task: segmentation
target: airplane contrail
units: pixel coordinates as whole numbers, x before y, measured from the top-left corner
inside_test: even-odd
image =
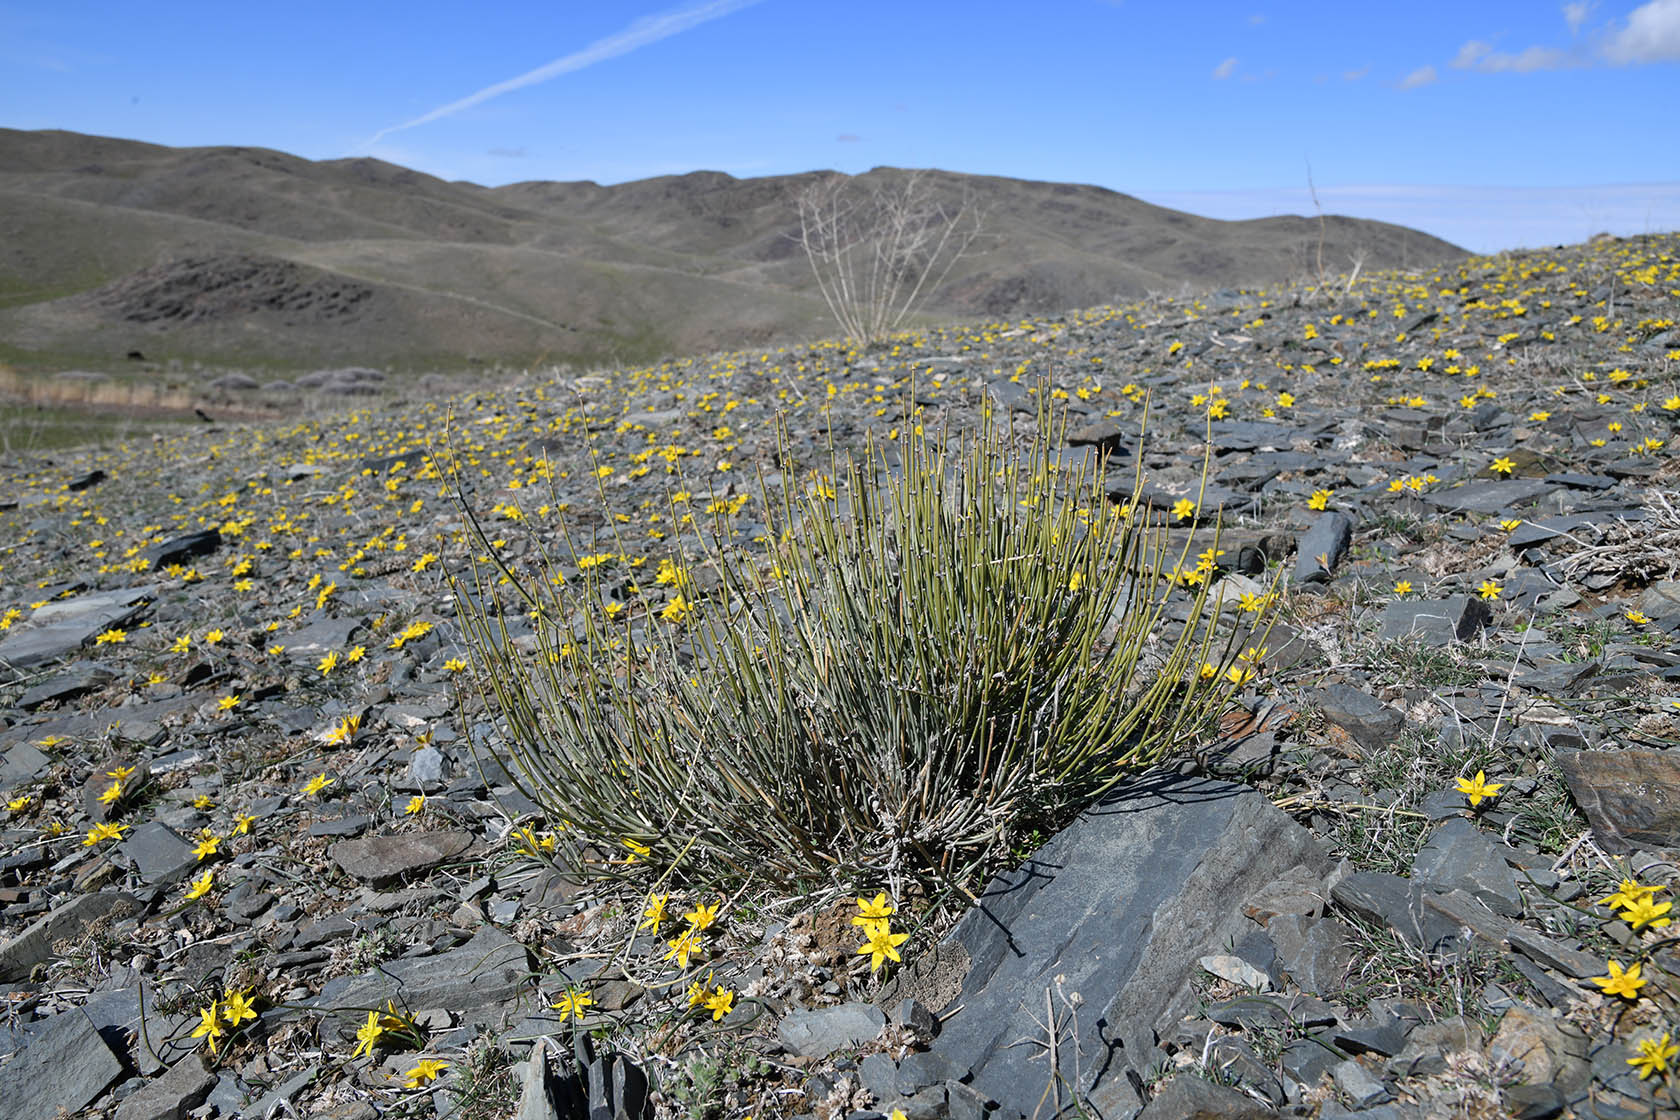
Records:
[[[515,77],[492,85],[405,122],[382,130],[368,142],[370,146],[390,134],[432,122],[478,105],[501,95],[581,70],[600,62],[620,56],[760,2],[756,0],[712,0],[697,6],[656,14],[638,19],[622,31],[592,43],[582,49]]]

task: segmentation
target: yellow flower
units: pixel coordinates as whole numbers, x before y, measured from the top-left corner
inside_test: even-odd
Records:
[[[405,814],[410,816],[418,814],[423,810],[425,803],[425,799],[424,795],[414,795],[408,802],[405,809]]]
[[[240,702],[240,696],[236,694],[231,694],[222,697],[218,700],[217,705],[218,711],[229,711],[236,707]]]
[[[885,959],[889,959],[895,962],[900,962],[901,958],[897,950],[899,944],[908,939],[909,935],[892,933],[889,927],[884,923],[880,925],[870,927],[867,931],[868,940],[855,952],[871,956],[871,972],[877,971]]]
[[[633,863],[639,858],[645,858],[651,854],[651,848],[626,837],[622,842],[633,853],[626,859],[626,863]]]
[[[255,814],[241,813],[235,817],[235,825],[230,835],[244,835],[249,834],[251,825],[256,819]]]
[[[712,1012],[712,1018],[714,1022],[720,1020],[732,1010],[735,993],[719,985],[713,993],[704,1000],[704,1007]]]
[[[668,951],[663,959],[667,960],[676,959],[680,968],[686,968],[690,957],[701,950],[701,931],[691,928],[675,939],[668,941]]]
[[[353,664],[359,662],[365,654],[365,647],[361,645],[357,645],[347,652],[344,659],[347,664]]]
[[[691,929],[697,932],[710,928],[715,922],[721,901],[708,907],[703,904],[697,904],[694,910],[684,914],[684,918],[689,924]]]
[[[323,734],[322,741],[328,745],[341,745],[352,741],[360,723],[360,714],[353,714],[344,718]]]
[[[1644,625],[1651,622],[1651,618],[1642,612],[1635,609],[1630,609],[1624,612],[1624,618],[1631,623],[1637,625]]]
[[[560,1012],[560,1020],[563,1022],[569,1017],[582,1021],[585,1009],[595,1001],[586,992],[569,990],[557,1001],[550,1007]]]
[[[1496,473],[1508,475],[1513,474],[1515,465],[1513,460],[1508,457],[1499,457],[1490,464],[1490,470]]]
[[[1640,975],[1642,966],[1638,961],[1625,970],[1613,959],[1607,962],[1608,975],[1591,978],[1591,982],[1598,984],[1606,995],[1618,995],[1631,1000],[1636,1000],[1639,995],[1639,989],[1648,981]]]
[[[123,833],[131,826],[106,823],[97,823],[89,831],[83,843],[83,847],[88,847],[108,839],[121,839]]]
[[[1637,1045],[1639,1053],[1637,1057],[1626,1059],[1627,1064],[1636,1068],[1640,1079],[1644,1080],[1654,1073],[1667,1073],[1670,1059],[1680,1052],[1680,1046],[1671,1043],[1669,1033],[1665,1032],[1660,1039],[1648,1039],[1640,1041]]]
[[[1472,808],[1477,807],[1482,800],[1494,798],[1503,787],[1503,783],[1490,783],[1486,781],[1485,773],[1479,770],[1473,779],[1466,779],[1462,777],[1455,779],[1458,791],[1465,794]]]
[[[888,920],[897,911],[884,892],[879,892],[872,901],[860,897],[855,900],[859,914],[851,919],[851,924],[863,927],[866,931]]]
[[[236,1029],[244,1020],[256,1019],[256,1013],[247,992],[233,992],[229,991],[223,1005],[222,1014],[225,1021]]]
[[[192,882],[190,889],[186,893],[186,897],[189,901],[196,900],[206,894],[213,887],[213,872],[207,871],[200,877]]]
[[[1656,903],[1651,895],[1642,895],[1623,908],[1621,916],[1636,932],[1647,924],[1653,929],[1661,929],[1671,924],[1672,919],[1663,916],[1672,909],[1672,902]]]
[[[220,629],[212,629],[205,634],[205,641],[212,645],[220,643],[225,637],[224,631]]]
[[[218,1002],[214,1001],[207,1007],[200,1010],[201,1023],[192,1031],[191,1038],[205,1038],[212,1054],[217,1052],[217,1041],[222,1033]]]
[[[1187,498],[1182,498],[1175,503],[1172,510],[1173,516],[1178,520],[1182,521],[1191,517],[1195,511],[1196,507],[1194,503]]]
[[[404,1088],[418,1089],[436,1079],[440,1071],[448,1067],[449,1062],[436,1059],[419,1059],[415,1066],[401,1075],[404,1079]]]
[[[1599,904],[1616,908],[1627,908],[1633,906],[1637,900],[1653,896],[1660,887],[1653,885],[1643,885],[1632,879],[1623,878],[1620,882],[1617,891],[1603,899],[1599,900]]]
[[[328,653],[317,665],[318,671],[324,675],[328,675],[336,668],[339,658],[338,652],[334,650]]]
[[[462,671],[467,667],[467,663],[463,660],[459,658],[451,658],[446,660],[443,667],[447,672],[454,673]]]
[[[650,895],[648,906],[642,911],[643,921],[638,925],[638,929],[650,928],[656,933],[666,916],[665,911],[668,898],[667,894]]]
[[[176,638],[169,649],[173,653],[184,653],[189,651],[191,643],[191,638],[187,635],[183,635]]]
[[[1394,595],[1401,596],[1411,593],[1413,586],[1409,580],[1398,580],[1394,586],[1393,591]]]
[[[1490,601],[1498,599],[1503,588],[1500,582],[1490,578],[1485,580],[1478,586],[1477,591],[1480,598]]]
[[[1509,533],[1514,531],[1521,526],[1522,522],[1520,519],[1507,519],[1499,522],[1499,527],[1503,530]]]
[[[1308,503],[1310,509],[1321,511],[1326,510],[1329,501],[1334,492],[1325,488],[1314,491],[1310,497]]]
[[[217,853],[221,839],[209,830],[205,828],[201,833],[199,842],[193,850],[195,856],[198,860],[202,860]]]
[[[334,780],[330,778],[323,772],[307,782],[301,790],[306,796],[317,796],[326,786],[332,784]]]
[[[123,794],[123,783],[119,780],[113,782],[99,795],[98,800],[102,803],[111,804],[119,800]]]
[[[356,1035],[358,1041],[350,1056],[352,1060],[364,1054],[371,1055],[373,1048],[385,1031],[379,1011],[369,1011],[366,1024],[357,1030]]]
[[[118,644],[126,642],[126,631],[120,628],[111,628],[99,634],[96,638],[96,645],[113,644]]]

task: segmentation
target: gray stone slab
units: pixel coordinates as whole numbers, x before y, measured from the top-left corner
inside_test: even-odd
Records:
[[[1347,685],[1331,684],[1313,694],[1311,698],[1319,707],[1328,721],[1346,732],[1361,745],[1369,749],[1378,749],[1392,744],[1404,730],[1405,718],[1402,713],[1367,693]]]
[[[1141,1105],[1128,1074],[1142,1076],[1157,1057],[1155,1031],[1167,1031],[1191,1008],[1189,981],[1200,957],[1235,942],[1253,928],[1240,902],[1298,865],[1324,877],[1332,863],[1313,837],[1254,791],[1233,784],[1154,774],[1130,781],[1055,837],[1021,867],[996,879],[948,937],[946,952],[968,961],[956,1005],[932,1047],[957,1066],[973,1069],[972,1086],[1010,1108],[1031,1113],[1045,1085],[1043,1062],[1025,1039],[1044,1040],[1045,1001],[1080,993],[1086,1009],[1061,1023],[1057,1044],[1068,1068],[1081,1070],[1077,1090],[1103,1115],[1122,1114]]]
[[[26,690],[17,700],[17,707],[30,712],[46,703],[74,699],[101,688],[118,675],[112,667],[98,661],[82,661]]]
[[[138,618],[146,608],[145,603],[158,592],[155,586],[147,585],[79,596],[49,603],[33,612],[26,621],[12,629],[0,643],[0,670],[11,669],[13,677],[27,669],[61,659],[81,648],[105,630],[126,625]]]
[[[51,758],[29,742],[19,742],[6,750],[3,763],[0,763],[0,789],[8,790],[33,778],[51,765]]]
[[[123,1101],[116,1114],[116,1120],[183,1120],[187,1113],[203,1102],[217,1081],[217,1076],[209,1071],[201,1053],[195,1052],[188,1055],[162,1076],[144,1086]]]
[[[120,853],[130,861],[143,880],[152,884],[168,884],[180,880],[200,862],[193,852],[194,845],[188,843],[178,834],[161,822],[151,821],[136,827],[121,846]]]
[[[308,1005],[325,1013],[337,1030],[350,1036],[365,1020],[365,1011],[340,1010],[381,1006],[391,998],[417,1009],[440,1008],[463,1015],[488,1010],[499,1011],[531,990],[531,963],[527,948],[494,926],[483,926],[467,944],[439,955],[388,962],[372,972],[332,980]]]
[[[1625,853],[1634,849],[1671,849],[1680,847],[1680,751],[1623,750],[1619,751],[1582,751],[1559,756],[1559,766],[1573,798],[1591,825],[1600,846],[1611,853]]]
[[[445,830],[417,833],[403,833],[342,842],[332,846],[327,854],[348,874],[379,887],[395,884],[405,876],[432,868],[465,852],[473,844],[471,835],[462,831]]]
[[[1468,819],[1458,817],[1443,822],[1431,835],[1414,860],[1412,880],[1437,891],[1464,890],[1497,913],[1510,917],[1521,916],[1523,899],[1514,874],[1489,839]]]
[[[1475,481],[1447,489],[1423,494],[1421,499],[1444,512],[1460,512],[1488,515],[1529,506],[1555,493],[1559,488],[1551,483],[1540,480],[1517,479],[1506,481]]]
[[[1378,639],[1385,641],[1403,638],[1413,638],[1431,646],[1442,647],[1456,640],[1468,640],[1493,619],[1487,602],[1462,594],[1439,600],[1395,600],[1384,607]]]
[[[1319,515],[1312,525],[1298,540],[1296,563],[1291,579],[1293,584],[1320,583],[1328,581],[1331,574],[1345,556],[1350,545],[1354,522],[1352,517],[1340,511],[1331,511]]]
[[[874,1005],[853,1002],[831,1007],[793,1010],[777,1023],[778,1034],[783,1044],[791,1053],[812,1058],[822,1058],[844,1047],[859,1045],[877,1037],[886,1024],[885,1015]]]
[[[50,1018],[19,1053],[0,1070],[0,1115],[18,1120],[51,1118],[62,1113],[72,1115],[99,1096],[122,1072],[122,1063],[98,1031],[97,1027],[81,1009],[72,1010]]]
[[[39,918],[22,932],[0,947],[0,982],[12,982],[24,978],[35,965],[50,960],[53,954],[52,945],[62,938],[73,936],[95,920],[125,908],[131,912],[139,906],[133,895],[112,891],[78,896]]]

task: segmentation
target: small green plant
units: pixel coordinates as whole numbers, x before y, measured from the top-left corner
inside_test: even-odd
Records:
[[[381,926],[353,940],[349,948],[349,964],[354,971],[363,971],[394,958],[402,949],[402,940],[387,927]]]
[[[473,1041],[456,1067],[457,1078],[449,1088],[461,1120],[496,1120],[513,1114],[519,1098],[519,1088],[509,1055],[490,1041],[482,1038]]]
[[[794,470],[784,470],[776,499],[763,487],[765,549],[754,556],[726,542],[723,516],[688,542],[700,561],[668,560],[658,578],[671,586],[667,605],[638,617],[604,611],[607,541],[566,542],[578,579],[521,576],[505,564],[477,569],[475,594],[458,594],[465,630],[478,654],[474,679],[486,704],[508,727],[500,750],[580,858],[586,842],[617,853],[616,864],[703,861],[732,875],[786,882],[967,876],[997,863],[1027,831],[1054,828],[1130,772],[1160,762],[1203,730],[1253,670],[1234,666],[1233,650],[1257,636],[1230,632],[1217,653],[1208,561],[1190,570],[1191,543],[1171,556],[1164,526],[1136,502],[1110,502],[1102,463],[1061,468],[1062,428],[1045,414],[1024,440],[994,424],[988,412],[981,431],[943,443],[917,429],[844,458],[832,452],[828,471],[800,490]],[[535,623],[529,656],[514,641],[507,619],[522,608]],[[1188,587],[1188,624],[1168,622],[1165,604],[1179,586]],[[542,576],[561,569],[543,555]],[[484,554],[500,555],[481,533]]]

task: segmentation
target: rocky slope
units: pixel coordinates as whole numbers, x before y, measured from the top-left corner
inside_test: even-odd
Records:
[[[1680,841],[1680,468],[1680,238],[1671,234],[1368,277],[1340,295],[1235,290],[907,335],[874,353],[832,344],[716,355],[433,401],[374,394],[343,415],[277,427],[210,427],[176,438],[0,464],[0,903],[0,1114],[121,1116],[410,1115],[563,1115],[1042,1116],[1084,1105],[1102,1116],[1645,1116],[1673,1108],[1676,961],[1665,928]],[[1175,534],[1221,522],[1220,554],[1175,582],[1218,581],[1233,615],[1275,610],[1267,643],[1239,665],[1241,707],[1178,768],[1141,777],[978,892],[977,903],[889,896],[901,963],[858,954],[861,881],[797,899],[643,879],[622,853],[618,882],[580,882],[545,858],[558,831],[496,763],[497,729],[464,682],[473,670],[444,574],[468,574],[480,552],[440,467],[461,464],[466,504],[518,565],[559,529],[619,535],[602,557],[621,608],[645,626],[668,625],[672,505],[727,517],[746,541],[762,523],[755,469],[777,469],[774,420],[784,420],[800,483],[818,484],[828,432],[845,448],[911,423],[962,429],[986,406],[1029,423],[1039,383],[1072,414],[1068,456],[1141,446],[1144,498]],[[1131,487],[1124,451],[1114,457],[1117,495]]]

